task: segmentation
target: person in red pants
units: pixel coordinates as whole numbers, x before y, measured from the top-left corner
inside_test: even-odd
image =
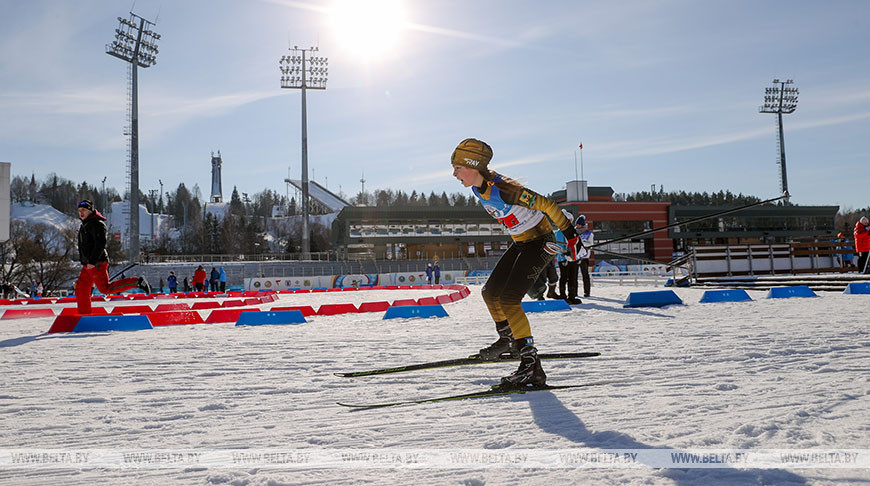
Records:
[[[78,235],[78,245],[80,260],[82,268],[75,287],[75,292],[79,314],[90,314],[92,309],[90,299],[92,290],[95,285],[104,294],[119,293],[137,287],[139,279],[135,277],[117,280],[109,283],[108,269],[109,263],[106,249],[108,232],[105,224],[106,218],[97,211],[91,201],[83,200],[78,205],[78,212],[82,223]]]

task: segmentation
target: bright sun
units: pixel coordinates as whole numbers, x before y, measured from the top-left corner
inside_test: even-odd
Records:
[[[375,59],[383,56],[392,50],[397,44],[400,32],[405,22],[405,17],[401,2],[397,0],[338,0],[334,2],[331,18],[334,30],[341,46],[355,56],[367,60]]]

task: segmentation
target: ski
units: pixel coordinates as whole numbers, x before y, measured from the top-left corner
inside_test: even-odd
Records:
[[[548,391],[597,386],[615,383],[614,381],[604,381],[583,384],[563,385],[545,385],[536,387],[522,388],[503,387],[500,385],[494,385],[491,389],[482,391],[455,395],[413,400],[408,400],[392,402],[365,404],[358,404],[339,402],[335,402],[341,406],[357,409],[365,409],[382,408],[395,406],[427,403],[493,397],[527,393],[539,391]]]
[[[462,358],[409,365],[388,368],[353,372],[333,373],[337,376],[342,377],[355,377],[379,375],[414,371],[450,367],[483,364],[489,364],[515,361],[519,361],[519,358],[513,358],[509,354],[505,354],[498,360],[482,360],[478,354]],[[581,358],[601,356],[599,352],[582,352],[578,353],[539,353],[538,357],[543,360],[551,360]]]

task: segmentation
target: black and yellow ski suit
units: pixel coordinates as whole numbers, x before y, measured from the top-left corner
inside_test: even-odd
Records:
[[[553,230],[547,216],[562,230],[573,231],[573,225],[553,201],[526,188],[512,180],[493,172],[492,180],[484,182],[484,186],[472,188],[474,193],[488,213],[501,223],[514,241],[496,265],[482,290],[482,296],[495,323],[507,321],[515,340],[531,337],[529,321],[521,306],[522,298],[535,282],[540,274],[552,261],[554,254],[547,251],[546,243],[554,241]]]

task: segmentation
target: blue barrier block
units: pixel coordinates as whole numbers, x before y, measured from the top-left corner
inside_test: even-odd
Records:
[[[154,329],[146,315],[119,315],[117,316],[85,316],[81,317],[72,332],[96,332],[119,331],[131,331],[149,329]]]
[[[700,300],[701,303],[720,302],[732,302],[753,301],[745,290],[741,289],[727,289],[725,290],[710,290],[705,292]]]
[[[850,283],[846,288],[843,293],[846,294],[870,294],[870,282],[858,282],[856,283]]]
[[[643,307],[663,307],[667,305],[684,304],[673,290],[665,290],[663,291],[631,292],[623,306],[624,308]]]
[[[773,298],[809,297],[818,297],[808,286],[790,286],[788,287],[775,287],[770,289],[766,298],[770,299]]]
[[[521,303],[524,312],[529,313],[551,311],[571,311],[571,306],[564,300],[545,300],[543,301],[525,301]]]
[[[287,310],[285,311],[272,311],[250,312],[242,312],[236,322],[236,326],[272,325],[298,324],[307,322],[300,310]]]
[[[383,319],[402,318],[418,318],[441,317],[448,317],[447,313],[441,305],[419,305],[417,306],[409,306],[389,307],[386,312]]]

